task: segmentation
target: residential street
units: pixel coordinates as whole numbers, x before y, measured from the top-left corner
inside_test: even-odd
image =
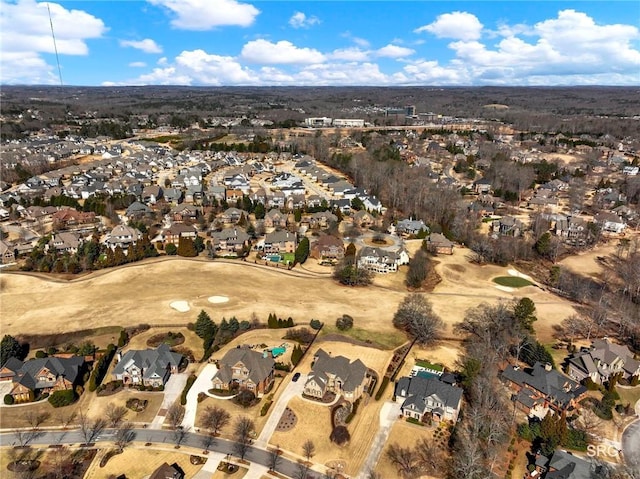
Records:
[[[636,414],[639,418],[632,423],[624,430],[621,441],[625,462],[629,465],[637,468],[640,474],[640,399],[635,406]]]
[[[83,437],[79,431],[48,432],[44,431],[33,440],[29,445],[79,444],[83,443]],[[176,435],[171,431],[140,429],[134,429],[135,441],[141,443],[154,443],[171,445],[175,444]],[[248,450],[244,459],[263,467],[251,467],[250,472],[245,477],[259,478],[268,468],[270,454],[265,450],[252,446]],[[222,439],[216,438],[213,444],[209,446],[209,450],[217,453],[234,455],[234,442]],[[290,477],[295,477],[298,470],[298,464],[285,458],[281,457],[276,470]],[[186,433],[181,442],[182,446],[191,447],[202,450],[205,436],[193,433]],[[13,433],[0,433],[0,446],[6,446],[15,445],[16,441]],[[114,430],[106,430],[101,433],[97,442],[112,442]],[[216,455],[205,466],[210,471],[220,459],[220,455]],[[310,471],[306,479],[319,479],[320,474]]]

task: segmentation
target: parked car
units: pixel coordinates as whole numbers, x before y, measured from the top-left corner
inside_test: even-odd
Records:
[[[293,382],[297,382],[297,381],[300,377],[300,373],[298,372],[296,372],[293,376],[292,380]]]

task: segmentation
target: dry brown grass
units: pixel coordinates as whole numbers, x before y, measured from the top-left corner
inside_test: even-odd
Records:
[[[398,305],[407,293],[404,283],[404,270],[397,274],[376,276],[373,286],[365,288],[350,288],[339,285],[325,275],[313,276],[300,270],[296,276],[270,268],[258,268],[251,264],[196,261],[171,258],[165,261],[151,261],[122,268],[98,272],[71,282],[55,281],[19,274],[5,274],[0,277],[2,292],[3,333],[10,334],[53,332],[57,330],[75,330],[111,325],[116,317],[125,327],[140,323],[161,324],[186,324],[194,321],[202,308],[217,322],[234,315],[240,320],[249,320],[253,312],[264,322],[271,311],[283,317],[291,316],[301,324],[315,318],[330,324],[344,313],[354,316],[356,327],[383,335],[398,335],[390,322]],[[536,304],[539,319],[535,326],[542,342],[552,342],[553,325],[575,312],[571,303],[533,286],[521,288],[512,293],[498,290],[491,281],[493,277],[506,275],[509,268],[489,265],[479,266],[468,262],[469,249],[454,248],[454,255],[438,255],[436,270],[443,280],[427,296],[447,325],[445,335],[453,335],[452,326],[463,318],[466,311],[484,301],[491,303],[528,295]],[[190,312],[181,313],[170,308],[169,303],[178,300],[189,301]],[[230,302],[221,304],[210,304],[207,298],[213,295],[229,296]]]
[[[108,405],[111,404],[117,407],[126,407],[126,401],[131,398],[137,398],[147,400],[148,404],[144,411],[137,413],[129,409],[123,421],[140,422],[151,422],[156,415],[162,403],[164,395],[162,392],[142,392],[135,390],[126,389],[113,395],[100,397],[96,396],[90,401],[87,415],[92,418],[105,417],[105,412]]]
[[[229,425],[221,431],[221,436],[229,439],[233,439],[232,435],[235,419],[239,417],[244,416],[254,421],[256,433],[256,437],[259,435],[269,415],[260,416],[261,409],[268,395],[273,394],[275,403],[282,390],[281,386],[283,379],[276,376],[274,387],[271,392],[267,395],[255,405],[246,409],[235,403],[233,399],[227,400],[208,397],[198,404],[196,415],[195,425],[197,428],[202,427],[202,416],[207,407],[220,407],[226,410],[231,416],[231,421]]]
[[[395,443],[402,447],[411,447],[415,446],[416,442],[422,438],[432,438],[435,428],[415,425],[408,423],[403,420],[397,420],[393,426],[375,468],[375,472],[380,474],[384,478],[398,477],[398,472],[396,468],[386,456],[386,451],[388,446]],[[430,476],[421,476],[425,478]]]
[[[152,347],[147,345],[147,341],[152,337],[161,334],[165,334],[169,332],[180,333],[184,335],[185,340],[182,344],[175,346],[180,349],[185,348],[191,350],[196,360],[198,360],[202,357],[203,351],[202,345],[203,341],[192,331],[185,327],[172,327],[167,328],[152,328],[132,337],[124,350],[135,349],[146,349]]]
[[[225,472],[217,470],[211,477],[211,479],[240,479],[246,475],[249,469],[242,467],[240,467],[237,471],[232,474],[229,474]]]
[[[86,474],[84,479],[105,479],[111,476],[116,476],[122,473],[126,473],[127,478],[136,479],[142,479],[149,476],[152,472],[165,462],[170,464],[177,463],[185,472],[186,477],[193,477],[202,467],[202,465],[191,465],[188,452],[183,453],[168,449],[164,450],[156,450],[140,447],[135,448],[131,447],[124,450],[123,454],[119,454],[112,457],[104,468],[99,467],[100,458],[107,450],[102,450],[96,457]]]

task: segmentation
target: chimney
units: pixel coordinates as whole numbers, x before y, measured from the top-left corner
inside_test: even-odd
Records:
[[[552,366],[551,363],[547,363],[549,362],[545,363],[544,367],[545,371],[550,371],[552,370]]]

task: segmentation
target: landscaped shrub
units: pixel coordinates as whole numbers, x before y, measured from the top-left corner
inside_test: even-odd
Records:
[[[350,434],[348,430],[345,426],[336,426],[332,431],[330,435],[330,440],[340,446],[346,444],[350,439]]]
[[[56,391],[49,396],[48,400],[51,405],[55,408],[62,407],[72,404],[76,398],[74,390],[62,390],[60,391]]]
[[[196,374],[191,374],[188,378],[184,388],[182,392],[181,397],[180,404],[184,406],[187,402],[187,394],[189,390],[190,389],[197,378]]]
[[[314,333],[313,333],[307,328],[297,328],[288,330],[284,338],[295,341],[300,343],[309,344],[312,342],[315,337]]]
[[[389,378],[385,376],[382,381],[378,390],[375,396],[375,400],[380,400],[385,391],[387,387],[389,382]]]
[[[117,347],[113,344],[109,344],[104,354],[96,363],[91,374],[88,387],[89,391],[95,391],[102,382],[112,360],[115,354]]]
[[[344,314],[336,320],[336,326],[339,330],[343,331],[347,331],[353,327],[354,322],[353,318],[350,315]]]
[[[45,358],[47,357],[47,353],[46,352],[42,350],[37,350],[35,354],[35,357],[40,359],[41,358]]]
[[[269,409],[272,404],[272,401],[268,401],[264,403],[261,409],[261,416],[265,416],[267,413]]]
[[[323,324],[320,320],[314,319],[313,318],[310,322],[310,327],[315,330],[319,330],[322,328]]]
[[[409,416],[406,420],[407,422],[418,425],[423,426],[425,425],[417,419],[410,417]]]
[[[275,365],[275,369],[278,370],[288,372],[290,372],[291,368],[289,364],[287,364],[280,362],[276,362]]]
[[[4,404],[7,405],[13,405],[15,401],[13,396],[9,394],[6,394],[4,397]]]
[[[256,398],[255,394],[253,392],[246,389],[244,389],[239,392],[235,398],[235,400],[241,407],[247,408],[251,406],[254,402]]]

